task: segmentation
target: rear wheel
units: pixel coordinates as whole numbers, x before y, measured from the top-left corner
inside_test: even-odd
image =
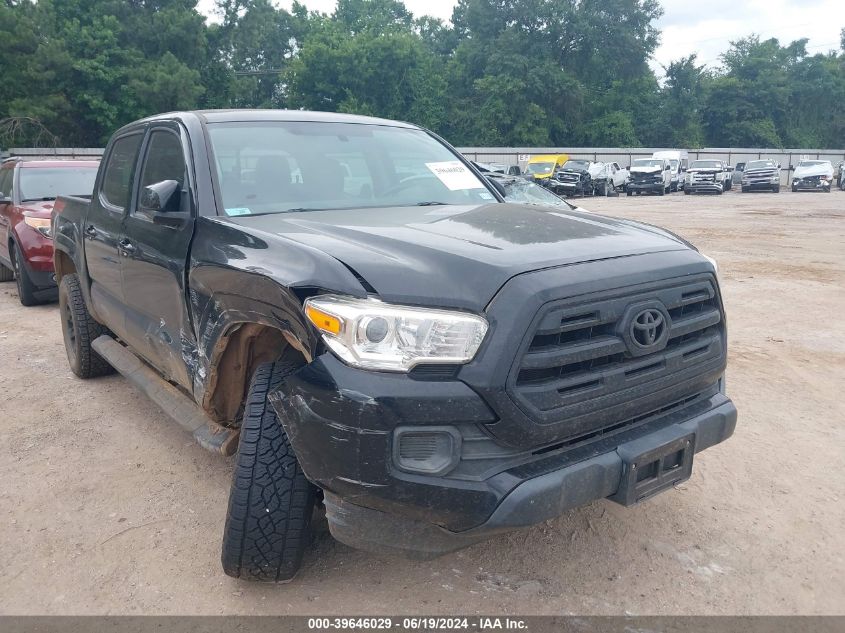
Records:
[[[107,361],[97,354],[92,347],[93,341],[100,336],[109,333],[108,329],[93,319],[86,306],[77,273],[63,276],[59,285],[59,307],[64,340],[68,359],[71,369],[78,377],[86,379],[109,374],[114,371]]]
[[[288,375],[300,367],[298,363],[278,361],[261,365],[255,372],[247,397],[241,429],[238,456],[231,488],[223,538],[221,561],[226,574],[233,577],[270,582],[287,582],[293,579],[300,567],[304,551],[310,540],[311,518],[318,489],[306,479],[285,432],[267,396],[278,387]]]
[[[18,245],[14,242],[11,254],[20,303],[25,306],[33,306],[40,303],[35,295],[37,287],[32,281],[23,262],[23,256]]]

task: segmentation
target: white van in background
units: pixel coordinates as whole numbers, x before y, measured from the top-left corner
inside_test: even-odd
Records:
[[[662,151],[654,152],[652,157],[658,159],[664,159],[668,160],[671,166],[671,182],[670,191],[677,191],[683,188],[685,180],[683,174],[687,169],[689,165],[689,158],[687,150],[666,150]]]

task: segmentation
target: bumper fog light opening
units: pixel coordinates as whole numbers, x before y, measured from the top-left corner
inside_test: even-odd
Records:
[[[394,430],[392,451],[394,464],[401,470],[410,473],[436,476],[445,474],[454,469],[460,458],[462,437],[456,428],[445,426],[415,427],[398,427]]]

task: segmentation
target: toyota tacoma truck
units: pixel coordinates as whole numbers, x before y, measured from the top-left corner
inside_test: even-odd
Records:
[[[106,148],[91,199],[59,198],[52,221],[63,333],[70,368],[83,379],[117,370],[192,434],[205,449],[236,456],[222,546],[222,567],[230,576],[278,582],[291,580],[301,563],[315,506],[324,509],[331,535],[352,547],[424,558],[444,554],[496,534],[551,519],[574,507],[604,498],[631,506],[690,477],[695,454],[731,436],[737,411],[725,393],[726,329],[715,263],[682,239],[661,228],[555,207],[506,203],[500,188],[436,135],[411,124],[350,115],[267,110],[170,113],[133,123],[116,132]]]

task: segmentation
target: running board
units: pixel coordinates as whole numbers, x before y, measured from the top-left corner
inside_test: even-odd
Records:
[[[212,452],[226,456],[233,455],[237,450],[239,434],[238,430],[225,427],[212,420],[193,401],[174,386],[165,380],[154,370],[143,362],[130,350],[107,335],[102,335],[93,341],[92,346],[95,351],[136,387],[142,391],[180,426],[193,435],[194,439],[204,448]]]

